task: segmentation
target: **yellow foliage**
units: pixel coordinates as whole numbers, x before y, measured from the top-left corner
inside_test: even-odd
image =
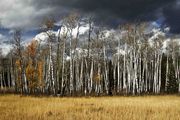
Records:
[[[17,69],[21,70],[21,63],[19,59],[17,61],[16,59],[15,65],[19,68]]]
[[[26,68],[26,76],[29,82],[29,87],[35,87],[36,83],[36,71],[34,67],[33,65],[32,67],[32,63],[31,59],[28,63],[27,67]]]
[[[37,41],[33,40],[30,44],[30,46],[29,44],[26,51],[29,56],[34,58],[36,56],[37,50],[36,51],[37,47]]]
[[[95,73],[94,80],[99,83],[101,80],[101,75],[97,73],[96,75]]]
[[[42,61],[38,61],[38,78],[40,86],[43,86],[43,80],[42,82],[43,76],[43,68],[44,62]]]

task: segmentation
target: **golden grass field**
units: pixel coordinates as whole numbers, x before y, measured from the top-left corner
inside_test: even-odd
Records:
[[[133,97],[104,97],[70,98],[65,98],[43,97],[30,97],[15,95],[0,95],[0,119],[3,120],[180,120],[180,96],[155,96]]]

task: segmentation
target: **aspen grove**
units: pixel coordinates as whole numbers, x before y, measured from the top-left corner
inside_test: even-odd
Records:
[[[8,90],[18,93],[25,94],[39,94],[61,96],[72,96],[117,95],[138,95],[145,94],[180,93],[180,43],[171,37],[167,40],[167,36],[163,34],[163,30],[157,29],[153,32],[147,32],[148,23],[135,24],[135,23],[121,25],[115,30],[111,32],[104,27],[95,25],[92,17],[83,18],[75,14],[71,14],[62,20],[62,22],[57,33],[53,32],[53,28],[55,24],[54,20],[50,19],[46,20],[43,25],[45,26],[43,32],[48,38],[44,44],[42,40],[33,40],[25,46],[23,45],[22,34],[22,30],[15,30],[13,34],[13,48],[9,54],[5,57],[1,56],[0,73],[0,87],[1,91]],[[84,25],[88,26],[88,30],[82,34],[80,34],[80,30]]]

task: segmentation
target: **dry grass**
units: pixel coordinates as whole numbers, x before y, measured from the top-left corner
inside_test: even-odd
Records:
[[[0,95],[0,119],[5,120],[57,120],[55,119],[62,120],[119,120],[180,120],[180,97],[176,96],[156,96],[134,97],[111,97],[89,98],[56,98],[50,97],[46,98],[46,97],[41,98],[35,97],[21,97],[17,95]]]

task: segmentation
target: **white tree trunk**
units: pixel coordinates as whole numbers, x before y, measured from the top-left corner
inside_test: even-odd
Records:
[[[93,58],[91,64],[90,77],[89,89],[89,93],[93,92],[92,91],[93,79],[94,66]]]
[[[71,95],[74,90],[73,81],[73,65],[72,52],[72,38],[73,40],[72,35],[72,29],[70,32],[70,93]]]
[[[81,65],[80,78],[80,85],[82,91],[83,89],[83,76],[84,68],[83,70],[84,66],[84,62],[83,57],[81,61]]]
[[[123,77],[123,90],[127,89],[126,88],[126,60],[127,48],[127,44],[125,44],[125,49],[124,60],[124,64]]]

